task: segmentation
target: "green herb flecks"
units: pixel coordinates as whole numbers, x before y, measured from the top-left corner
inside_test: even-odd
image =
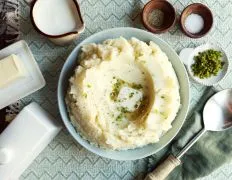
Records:
[[[120,111],[122,112],[120,113],[129,113],[129,112],[128,108],[124,107],[121,107]]]
[[[211,49],[203,52],[201,52],[196,56],[194,58],[194,63],[191,67],[192,70],[194,75],[195,76],[199,77],[201,79],[208,78],[212,76],[216,76],[221,69],[223,68],[224,62],[221,60],[222,56],[222,52]]]
[[[140,84],[138,84],[132,83],[131,86],[133,89],[137,89],[138,90],[143,88],[144,87]]]
[[[121,88],[125,86],[130,87],[134,89],[139,90],[143,88],[144,87],[140,84],[132,83],[125,82],[124,80],[120,79],[116,79],[116,77],[114,77],[112,78],[117,80],[116,81],[113,85],[112,88],[112,92],[110,94],[110,99],[116,102],[117,100],[117,98],[121,89]],[[134,94],[134,92],[129,94],[129,98],[132,98]]]
[[[121,121],[123,119],[124,115],[125,114],[121,113],[116,117],[116,121]]]
[[[162,112],[159,113],[165,118],[163,119],[167,119],[168,117],[166,113]]]
[[[113,84],[112,91],[110,94],[110,96],[111,100],[116,101],[121,88],[122,88],[122,87],[125,83],[125,81],[120,79],[117,79],[115,84]]]
[[[132,91],[129,95],[129,98],[132,98],[133,97],[135,93],[133,92]]]
[[[87,98],[87,93],[83,93],[83,97],[86,98]]]
[[[154,111],[157,115],[159,112],[156,108]]]
[[[123,117],[124,119],[129,112],[130,114],[130,111],[125,107],[117,107],[117,109],[119,113],[119,114],[115,119],[116,122],[119,122],[123,120]]]

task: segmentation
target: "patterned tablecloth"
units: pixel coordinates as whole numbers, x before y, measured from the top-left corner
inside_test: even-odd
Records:
[[[141,10],[146,0],[79,0],[86,27],[85,31],[78,40],[69,46],[61,47],[56,46],[43,37],[36,33],[31,24],[29,16],[29,3],[25,0],[20,0],[20,24],[21,38],[27,41],[42,71],[47,83],[46,87],[39,91],[25,98],[20,101],[21,107],[27,104],[31,101],[36,101],[44,108],[60,120],[57,104],[56,90],[59,73],[66,58],[75,46],[82,40],[94,33],[107,28],[129,26],[142,28],[140,16]],[[133,179],[142,172],[146,172],[148,158],[140,160],[132,161],[116,161],[102,158],[89,152],[74,141],[67,131],[64,128],[61,132],[35,160],[31,165],[24,173],[20,179],[34,180],[32,179],[42,179],[46,180],[53,179],[107,179]],[[201,2],[207,4],[213,11],[215,21],[213,29],[206,37],[196,40],[190,39],[182,34],[177,25],[168,32],[158,36],[170,44],[178,52],[185,47],[192,47],[207,42],[216,42],[226,50],[230,59],[232,55],[232,46],[231,42],[232,38],[231,30],[232,24],[232,0],[202,0],[198,1],[192,0],[170,0],[179,13],[189,4],[195,2]],[[203,179],[232,179],[232,175],[231,164],[227,164]],[[191,109],[198,101],[206,88],[191,82]],[[228,77],[216,88],[220,89],[232,87],[232,70],[228,75]]]

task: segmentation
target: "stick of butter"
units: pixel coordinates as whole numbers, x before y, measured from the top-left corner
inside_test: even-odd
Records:
[[[13,54],[1,60],[0,61],[0,88],[6,87],[19,79],[25,77],[25,73],[26,73],[24,66],[21,60],[15,55]]]

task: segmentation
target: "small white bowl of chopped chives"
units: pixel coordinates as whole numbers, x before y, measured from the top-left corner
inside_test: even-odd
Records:
[[[228,71],[229,67],[229,62],[226,53],[219,46],[212,44],[205,44],[203,45],[196,47],[198,48],[192,49],[188,48],[181,51],[180,53],[180,57],[186,66],[190,76],[196,82],[206,86],[214,86],[218,84],[226,75]]]

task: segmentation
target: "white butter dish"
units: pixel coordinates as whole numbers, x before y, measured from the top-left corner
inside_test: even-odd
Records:
[[[4,88],[0,88],[0,109],[1,109],[15,102],[20,99],[21,99],[45,86],[45,81],[43,76],[26,42],[22,40],[21,40],[5,48],[0,51],[0,59],[2,59],[13,54],[17,55],[22,62],[23,65],[26,70],[26,74],[24,78],[20,78],[20,79]]]
[[[61,129],[61,125],[46,112],[36,103],[32,103],[25,107],[18,115],[0,135],[0,180],[16,180],[38,155],[51,141],[59,132]]]

